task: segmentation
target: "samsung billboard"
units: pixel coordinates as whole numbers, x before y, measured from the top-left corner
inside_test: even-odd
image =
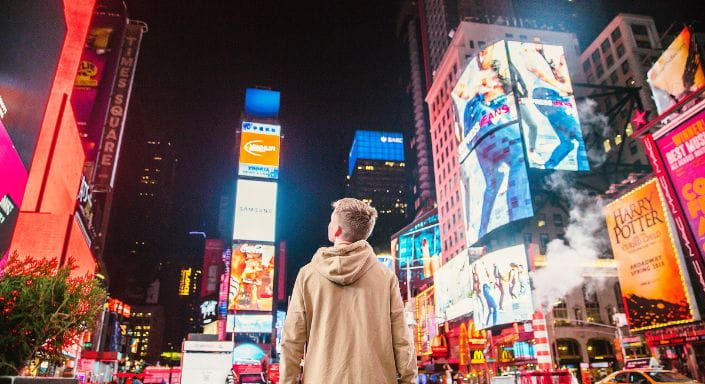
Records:
[[[273,242],[275,241],[275,224],[277,192],[277,184],[273,182],[258,181],[239,179],[237,183],[233,240],[243,240]]]

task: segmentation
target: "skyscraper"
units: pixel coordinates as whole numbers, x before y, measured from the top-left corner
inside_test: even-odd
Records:
[[[357,130],[351,147],[348,166],[347,195],[364,201],[377,209],[379,215],[372,235],[369,241],[376,251],[389,251],[389,240],[391,236],[408,222],[407,183],[407,176],[405,168],[403,137],[401,133]]]

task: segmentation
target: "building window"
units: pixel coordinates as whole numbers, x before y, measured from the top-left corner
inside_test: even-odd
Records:
[[[563,216],[560,214],[555,214],[553,215],[554,225],[557,227],[563,227],[564,224],[563,220]]]
[[[590,71],[591,67],[590,61],[588,60],[587,60],[583,62],[583,68],[586,73]]]
[[[486,45],[486,42],[484,41],[478,41],[478,48],[480,49],[484,49]]]
[[[505,37],[508,38],[513,38],[513,34],[511,33],[505,33]]]
[[[636,155],[638,151],[638,148],[636,144],[634,143],[633,143],[629,146],[630,148],[630,154],[632,155]]]
[[[620,145],[622,142],[622,136],[621,134],[617,134],[615,137],[615,145]]]
[[[546,215],[544,214],[538,214],[537,216],[536,214],[537,226],[538,227],[545,227],[546,225]]]
[[[619,80],[618,75],[616,71],[613,71],[610,76],[610,80],[612,84],[617,84]]]
[[[581,323],[583,320],[582,310],[580,307],[576,306],[575,308],[574,306],[574,314],[575,320],[579,322],[578,324],[581,325]]]
[[[615,42],[620,38],[621,38],[621,32],[619,26],[615,28],[615,29],[611,34],[612,41]]]
[[[519,35],[520,40],[526,40],[529,38],[525,35]]]
[[[600,62],[600,54],[599,50],[595,50],[592,54],[591,57],[594,64],[599,64]]]
[[[625,76],[628,75],[630,68],[628,60],[626,60],[621,64],[621,68],[622,72]]]
[[[596,74],[598,78],[602,77],[602,76],[604,73],[604,69],[602,65],[601,64],[597,64],[596,67]]]
[[[559,300],[554,306],[552,312],[554,319],[554,324],[557,326],[566,326],[570,324],[568,313],[568,309],[565,300]]]
[[[631,28],[632,32],[635,36],[648,36],[648,30],[646,26],[645,25],[635,24],[631,24]]]
[[[591,292],[583,285],[583,294],[585,302],[586,312],[586,321],[594,323],[602,323],[602,318],[601,318],[599,302],[597,296],[596,292]]]
[[[602,42],[601,47],[602,53],[607,54],[607,53],[611,46],[610,43],[609,39],[606,39]]]
[[[620,58],[625,54],[625,50],[624,45],[621,44],[617,46],[616,51],[617,57]]]
[[[540,236],[540,247],[539,251],[541,255],[545,255],[547,251],[547,246],[549,242],[549,235],[546,233],[541,233]]]
[[[636,40],[636,45],[637,47],[647,49],[651,49],[652,47],[650,41],[646,40]]]
[[[614,65],[614,60],[612,55],[609,55],[605,57],[606,68],[607,66],[608,70],[610,68]]]

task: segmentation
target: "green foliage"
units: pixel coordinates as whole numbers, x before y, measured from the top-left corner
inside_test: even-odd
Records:
[[[83,332],[91,328],[106,299],[106,293],[99,283],[90,276],[72,277],[73,262],[69,261],[68,265],[59,267],[56,260],[40,260],[29,257],[21,258],[13,252],[0,279],[0,375],[15,375],[32,360],[41,359],[60,364],[64,358],[62,351],[65,347],[78,342]]]

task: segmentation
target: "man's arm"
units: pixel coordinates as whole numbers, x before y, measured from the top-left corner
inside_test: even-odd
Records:
[[[390,313],[391,319],[393,346],[395,357],[396,368],[400,378],[400,383],[405,384],[409,384],[416,383],[417,373],[417,369],[416,354],[414,348],[406,322],[403,303],[401,297],[398,280],[395,276],[392,281],[390,294],[391,304]]]
[[[280,371],[280,384],[296,384],[300,371],[300,362],[304,354],[304,348],[307,341],[307,328],[305,307],[303,297],[303,285],[300,271],[295,283],[284,326],[281,342],[282,349]]]

